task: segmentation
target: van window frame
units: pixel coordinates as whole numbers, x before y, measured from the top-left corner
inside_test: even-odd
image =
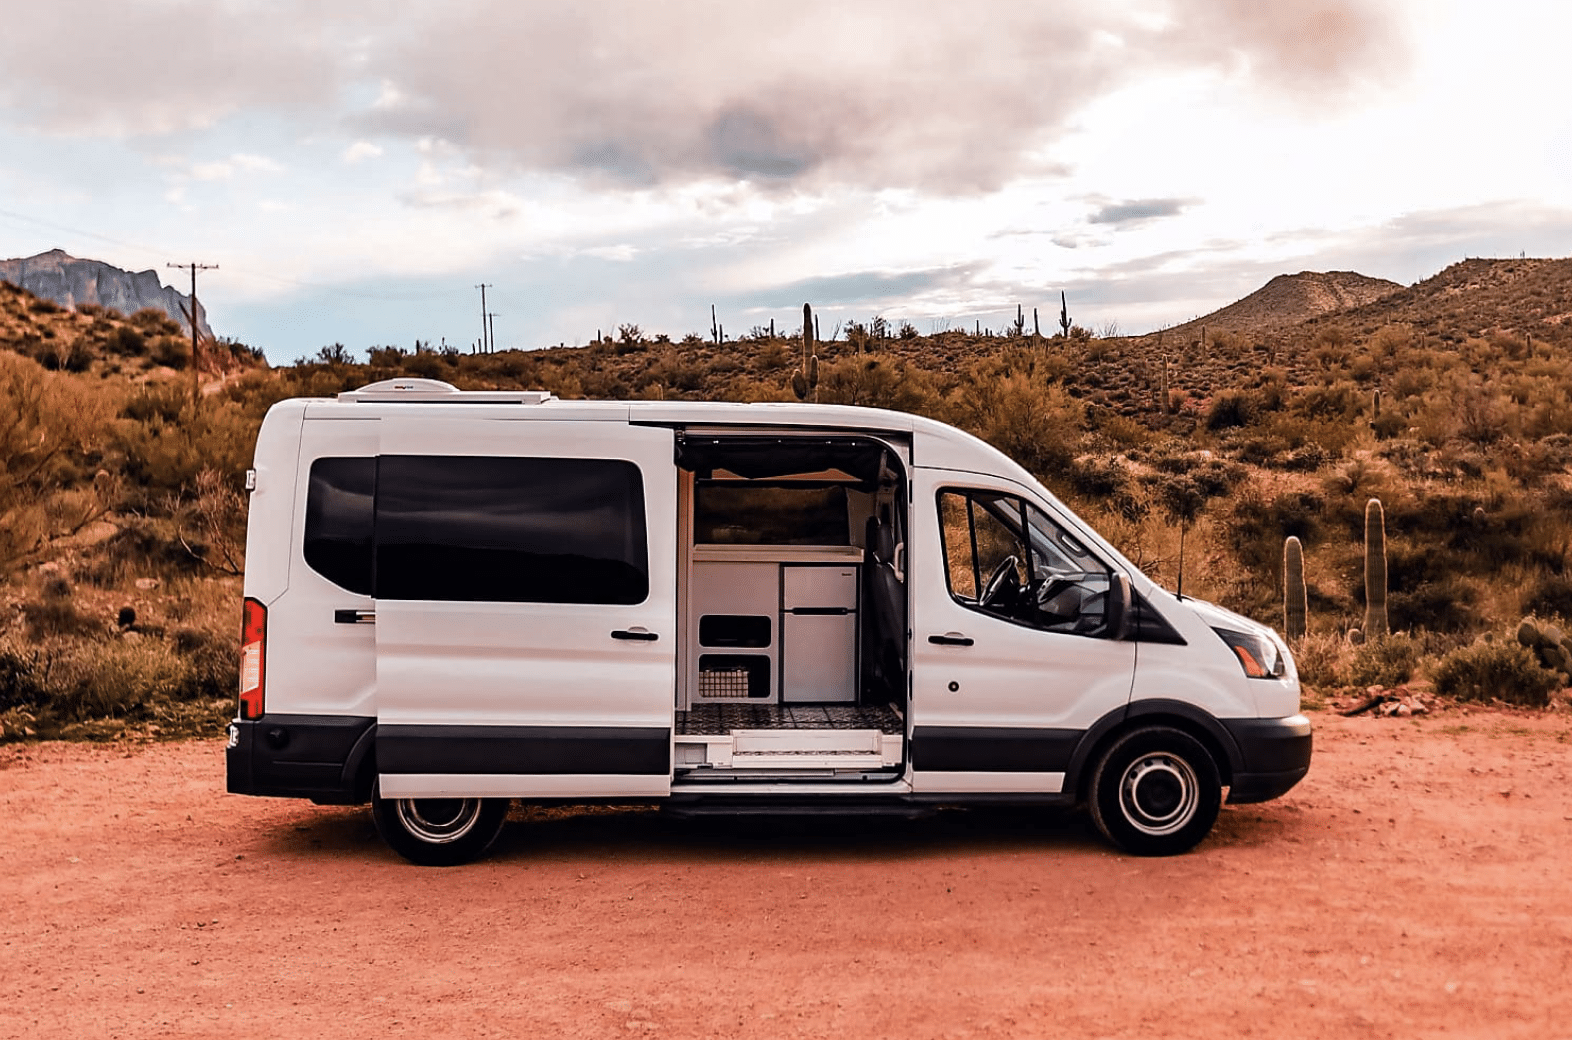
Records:
[[[1078,573],[1100,573],[1106,575],[1110,589],[1116,569],[1043,507],[1017,491],[979,486],[943,485],[936,489],[934,504],[939,531],[939,550],[948,594],[957,605],[979,614],[1038,632],[1107,640],[1113,636],[1105,623],[1099,631],[1077,632],[1044,625],[1003,611],[985,608],[981,603],[986,575],[981,574],[976,525],[975,509],[981,508],[1006,528],[1025,552],[1021,562],[1029,588],[1036,580],[1035,548],[1040,544],[1067,560],[1096,564],[1095,568],[1085,568]],[[945,527],[945,496],[957,496],[965,506],[967,531],[966,546],[970,553],[971,576],[976,598],[968,598],[956,591],[951,563],[951,545]],[[1013,517],[1008,511],[995,511],[977,500],[978,496],[1013,500],[1016,506]],[[1053,529],[1047,532],[1030,521],[1029,509],[1036,511]],[[1042,544],[1032,539],[1031,534],[1041,535]]]

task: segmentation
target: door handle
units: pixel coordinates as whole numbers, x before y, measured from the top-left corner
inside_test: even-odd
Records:
[[[970,637],[954,632],[930,635],[927,640],[932,644],[958,646],[974,646],[974,640]]]
[[[352,609],[335,609],[334,614],[334,621],[338,624],[370,624],[375,622],[375,611]]]
[[[639,628],[624,630],[615,630],[611,632],[612,638],[622,640],[647,641],[654,641],[659,638],[658,634]]]

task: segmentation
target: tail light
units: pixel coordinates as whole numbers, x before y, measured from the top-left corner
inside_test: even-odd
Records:
[[[266,607],[256,599],[246,598],[243,603],[242,640],[240,669],[239,716],[243,721],[261,718],[264,708],[266,620]]]

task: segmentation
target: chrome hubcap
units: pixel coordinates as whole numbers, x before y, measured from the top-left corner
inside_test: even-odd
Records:
[[[481,800],[472,799],[398,799],[395,806],[400,823],[413,836],[430,844],[446,844],[460,839],[474,828],[480,815]]]
[[[1123,815],[1135,827],[1146,834],[1156,836],[1171,834],[1186,825],[1195,813],[1199,800],[1199,784],[1193,769],[1185,759],[1163,752],[1144,755],[1126,768],[1120,784],[1120,802]]]

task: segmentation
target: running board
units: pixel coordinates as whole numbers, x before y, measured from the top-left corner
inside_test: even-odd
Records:
[[[783,773],[874,770],[898,766],[902,761],[902,736],[874,730],[797,729],[737,729],[727,734],[679,736],[674,743],[674,766],[678,771],[703,770]]]

